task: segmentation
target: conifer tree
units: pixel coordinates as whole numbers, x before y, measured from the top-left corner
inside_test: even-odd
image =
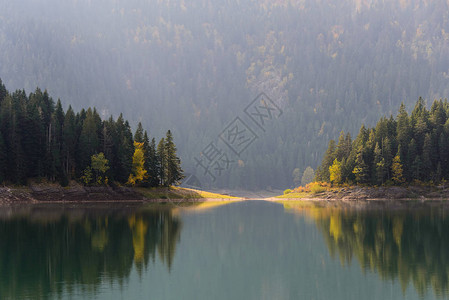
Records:
[[[134,136],[134,141],[138,142],[139,143],[143,143],[144,141],[144,131],[141,122],[139,122],[136,130]]]
[[[71,106],[70,105],[65,115],[63,129],[63,150],[62,148],[63,156],[62,154],[63,160],[63,165],[66,176],[70,179],[75,175],[75,156],[77,140],[76,129],[76,124],[75,115]]]
[[[82,129],[79,142],[80,156],[81,169],[84,169],[90,164],[92,155],[98,152],[99,145],[99,138],[98,133],[99,129],[99,125],[92,109],[90,107],[86,113],[86,117],[83,122]]]
[[[374,168],[375,172],[374,177],[374,182],[379,185],[383,185],[385,181],[385,179],[388,169],[387,169],[384,157],[382,156],[382,152],[380,147],[378,143],[377,142],[375,147],[374,154]]]
[[[150,143],[148,157],[149,157],[148,162],[148,168],[149,182],[150,186],[155,186],[159,185],[159,168],[158,155],[156,149],[156,145],[155,138],[152,138],[151,142]]]
[[[58,180],[63,186],[67,185],[67,178],[63,170],[62,159],[63,137],[63,129],[65,116],[62,108],[61,101],[58,99],[55,110],[52,117],[52,130],[51,134],[53,135],[51,144],[52,170],[50,177],[53,180]]]
[[[157,147],[158,175],[158,185],[165,185],[166,187],[167,177],[167,157],[165,144],[165,140],[163,137],[159,142]]]
[[[117,134],[116,139],[113,141],[117,148],[117,162],[115,175],[115,179],[123,183],[127,181],[132,168],[132,158],[134,151],[133,143],[133,139],[130,127],[128,121],[124,121],[122,114],[121,113],[117,120],[116,125]]]
[[[369,176],[369,170],[367,165],[363,157],[363,148],[359,147],[356,158],[355,165],[353,172],[354,173],[356,182],[359,183],[364,184],[368,182],[370,177]]]
[[[1,103],[6,96],[7,95],[7,91],[5,86],[2,81],[0,77],[0,105]]]
[[[165,149],[167,161],[166,164],[167,171],[166,178],[167,176],[166,185],[170,185],[177,184],[184,178],[183,171],[181,167],[181,163],[179,158],[177,155],[177,150],[173,140],[172,134],[169,129],[166,134],[165,143]]]
[[[320,181],[325,181],[329,182],[330,181],[330,177],[329,168],[333,163],[335,159],[335,152],[336,148],[335,141],[330,139],[327,150],[322,161],[322,163],[320,167],[317,171],[317,180]]]
[[[431,156],[432,150],[432,144],[431,137],[429,133],[428,132],[425,136],[424,141],[422,154],[423,172],[426,174],[430,174],[434,172],[433,168]]]
[[[6,148],[3,140],[3,136],[0,131],[0,183],[5,181],[7,169],[6,170],[7,165],[7,161]]]

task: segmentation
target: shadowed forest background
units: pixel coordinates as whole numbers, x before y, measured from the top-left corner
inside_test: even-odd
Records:
[[[162,136],[168,127],[172,130],[185,171],[196,174],[204,186],[253,189],[280,188],[295,184],[293,174],[301,174],[307,166],[317,168],[329,140],[337,138],[341,130],[356,135],[362,123],[372,127],[382,115],[395,115],[402,101],[410,111],[420,95],[429,101],[447,97],[449,88],[449,5],[447,1],[361,1],[343,0],[333,1],[281,0],[247,1],[173,0],[126,0],[106,1],[74,0],[68,1],[38,0],[10,1],[0,0],[0,77],[10,91],[24,88],[28,94],[38,86],[45,89],[66,108],[70,105],[77,111],[83,107],[96,106],[102,118],[122,113],[134,129],[140,120],[151,136]],[[210,183],[201,170],[196,170],[194,158],[248,105],[259,92],[266,92],[283,110],[283,115],[263,132],[257,132],[259,138],[239,157],[234,157],[229,170]]]

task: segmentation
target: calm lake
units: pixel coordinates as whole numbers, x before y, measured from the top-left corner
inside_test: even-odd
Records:
[[[0,208],[0,299],[335,299],[439,299],[449,297],[449,211],[438,206],[409,209],[354,209],[295,203],[286,204],[261,201],[246,201],[228,204],[216,203],[186,207],[129,205],[117,204],[112,207],[104,205],[63,206],[45,205]]]

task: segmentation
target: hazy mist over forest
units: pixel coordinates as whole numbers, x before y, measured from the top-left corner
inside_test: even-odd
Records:
[[[301,174],[307,166],[317,168],[329,139],[338,137],[341,130],[349,131],[354,137],[363,122],[372,127],[381,115],[395,115],[402,101],[410,111],[420,95],[429,101],[449,96],[449,1],[404,0],[400,1],[340,0],[336,1],[280,0],[245,1],[177,0],[30,0],[10,1],[0,0],[0,77],[10,91],[23,88],[30,94],[37,86],[47,90],[54,99],[60,98],[64,107],[71,105],[77,110],[89,106],[96,106],[103,118],[123,112],[125,118],[132,121],[133,131],[140,120],[153,136],[161,137],[168,128],[172,130],[185,172],[196,174],[204,186],[251,189],[284,188],[295,185],[292,174],[297,167]],[[248,147],[232,150],[221,137],[237,118],[253,132]],[[244,111],[261,91],[269,96],[273,114],[262,127]],[[216,161],[225,153],[228,159],[226,168],[218,171],[212,164],[210,170],[215,180],[197,162],[211,150],[211,142],[220,150],[215,157]]]

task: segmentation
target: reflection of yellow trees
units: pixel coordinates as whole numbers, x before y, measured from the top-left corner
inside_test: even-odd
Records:
[[[342,232],[341,234],[342,227],[341,229],[341,216],[338,214],[333,213],[330,217],[329,231],[332,236],[333,236],[335,240],[338,240],[341,236]]]
[[[86,219],[83,224],[84,229],[86,233],[90,236],[92,248],[102,253],[108,242],[108,232],[107,234],[108,219],[106,216],[104,219],[100,218],[93,220]]]
[[[145,237],[148,229],[148,225],[142,217],[137,217],[133,214],[128,220],[129,226],[132,232],[132,237],[134,253],[134,259],[135,263],[141,263],[144,257],[145,243]]]
[[[75,284],[82,284],[84,288],[95,290],[103,280],[121,280],[129,276],[134,262],[139,271],[146,267],[150,256],[154,260],[157,252],[161,261],[170,268],[175,254],[176,243],[180,240],[181,222],[178,216],[174,216],[170,209],[152,209],[143,211],[122,212],[116,214],[88,212],[80,217],[79,212],[75,212],[76,218],[72,217],[64,211],[59,212],[59,217],[55,217],[53,210],[51,220],[45,215],[40,216],[43,221],[22,216],[0,221],[0,235],[2,243],[0,250],[0,274],[8,274],[8,276],[0,276],[0,299],[23,299],[25,294],[33,294],[37,298],[44,298],[53,293],[60,293],[63,287],[70,292]],[[34,251],[29,251],[32,244]]]
[[[377,272],[382,279],[393,279],[398,278],[404,291],[410,282],[420,295],[424,295],[427,289],[431,287],[436,295],[449,296],[449,236],[446,232],[449,228],[449,219],[443,211],[424,210],[408,212],[400,211],[362,210],[354,211],[336,208],[300,205],[296,208],[289,207],[289,209],[302,214],[313,220],[322,233],[332,257],[338,255],[343,266],[348,263],[355,257],[364,271],[369,270]]]
[[[398,247],[400,248],[401,244],[401,240],[403,231],[403,223],[404,219],[401,217],[395,217],[393,221],[393,229],[392,227],[393,235],[394,239]]]

